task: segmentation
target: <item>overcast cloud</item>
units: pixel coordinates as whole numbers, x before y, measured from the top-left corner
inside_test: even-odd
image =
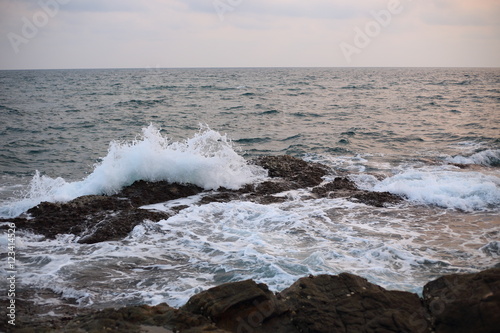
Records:
[[[31,0],[0,0],[0,69],[59,68],[224,67],[299,66],[309,67],[368,66],[500,66],[500,0],[307,0],[184,0]]]

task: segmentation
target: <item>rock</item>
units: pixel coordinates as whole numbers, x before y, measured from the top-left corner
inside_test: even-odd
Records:
[[[269,177],[274,178],[278,177],[294,183],[295,188],[299,188],[317,186],[324,180],[321,178],[328,174],[329,171],[327,167],[321,164],[308,162],[288,155],[282,155],[278,156],[265,156],[259,157],[253,160],[253,163],[262,167],[267,170]]]
[[[430,332],[429,320],[419,298],[416,294],[399,291],[389,291],[379,286],[370,283],[365,279],[351,274],[343,273],[337,276],[321,275],[300,279],[287,289],[280,293],[280,297],[285,300],[292,314],[291,320],[296,328],[295,332],[385,332]]]
[[[355,199],[363,203],[371,206],[380,207],[384,207],[388,204],[396,204],[401,202],[404,200],[398,196],[388,192],[376,192],[364,191],[360,191],[354,194],[351,198]]]
[[[351,180],[346,177],[336,177],[333,181],[321,186],[315,187],[312,192],[322,197],[327,196],[330,192],[345,191],[357,191],[359,190],[355,183]]]
[[[93,196],[83,196],[66,203],[54,203],[44,202],[26,212],[33,218],[16,221],[16,228],[30,230],[53,240],[58,234],[71,234],[80,237],[79,243],[94,243],[109,240],[116,240],[124,237],[138,224],[147,219],[157,221],[169,217],[163,213],[147,211],[133,207],[128,200],[113,197],[92,195]]]
[[[54,203],[44,202],[27,211],[31,218],[0,219],[0,222],[14,222],[19,230],[29,230],[53,239],[60,234],[72,234],[79,238],[78,242],[90,244],[105,241],[121,239],[129,234],[135,226],[146,220],[157,221],[168,218],[170,214],[140,209],[141,206],[173,200],[201,193],[203,189],[194,185],[169,183],[165,181],[151,182],[139,180],[112,196],[96,195],[83,196],[66,203]],[[397,203],[402,199],[389,193],[368,192],[358,189],[354,182],[345,177],[337,177],[332,182],[321,185],[324,177],[330,170],[322,164],[309,162],[287,155],[282,156],[262,156],[251,162],[268,170],[270,179],[256,184],[248,184],[237,190],[221,188],[214,192],[205,192],[198,204],[205,204],[215,202],[228,202],[234,200],[247,200],[263,204],[279,203],[288,200],[286,196],[275,196],[275,194],[301,188],[313,187],[311,196],[302,196],[302,200],[312,199],[316,197],[345,197],[381,208],[388,203]],[[171,209],[175,212],[187,207],[181,205]]]
[[[260,327],[267,318],[276,314],[282,312],[273,293],[268,288],[265,284],[258,284],[251,280],[224,284],[210,289],[192,297],[185,306],[180,309],[184,311],[202,315],[210,319],[220,328],[233,332],[239,332],[245,329]]]
[[[160,332],[179,330],[183,332],[217,332],[221,333],[226,332],[219,329],[203,316],[196,315],[172,308],[165,304],[161,304],[156,306],[149,306],[145,305],[139,306],[126,307],[118,309],[106,309],[86,315],[77,317],[64,326],[59,332],[93,332],[97,333],[104,332],[136,333],[145,327],[154,332],[153,328]]]
[[[427,307],[433,318],[436,333],[459,333],[464,332],[487,333],[500,332],[500,268],[494,268],[479,273],[469,274],[454,274],[441,277],[424,285],[423,296]]]
[[[346,177],[336,177],[333,181],[320,186],[314,187],[312,191],[314,194],[320,197],[336,198],[345,197],[355,201],[363,203],[367,205],[378,207],[384,207],[388,204],[395,204],[400,203],[403,199],[396,195],[386,192],[373,192],[359,189],[354,182]]]
[[[192,333],[209,332],[218,333],[239,332],[270,333],[329,332],[413,332],[417,333],[434,332],[438,333],[453,332],[498,332],[500,325],[500,268],[473,274],[451,275],[442,277],[424,286],[424,301],[411,292],[390,291],[369,282],[365,279],[351,274],[309,276],[298,280],[288,288],[275,295],[264,285],[250,280],[228,283],[212,288],[195,295],[181,309],[174,309],[165,304],[154,306],[131,306],[118,309],[106,309],[98,311],[83,308],[83,313],[70,317],[69,311],[76,311],[74,307],[60,308],[56,317],[43,316],[29,295],[19,303],[23,305],[19,310],[19,325],[16,332],[140,332],[183,332]]]
[[[115,197],[121,197],[129,199],[133,206],[137,207],[145,205],[158,203],[194,195],[203,191],[203,189],[197,186],[189,184],[182,185],[175,183],[170,183],[166,181],[149,182],[147,181],[140,180],[133,183],[133,184],[122,189]]]
[[[168,214],[140,209],[142,205],[157,203],[193,195],[203,191],[199,187],[192,185],[171,184],[163,181],[153,182],[137,181],[113,196],[93,195],[79,197],[66,203],[54,203],[44,202],[26,212],[33,218],[27,219],[15,219],[16,227],[20,229],[30,230],[36,233],[52,239],[61,234],[72,234],[80,238],[78,242],[90,244],[105,241],[121,239],[129,234],[135,226],[146,220],[157,221],[168,218]]]

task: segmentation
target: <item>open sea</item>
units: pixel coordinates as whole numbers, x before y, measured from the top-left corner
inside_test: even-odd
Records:
[[[196,204],[198,196],[174,202],[189,206],[171,218],[155,223],[144,221],[123,240],[81,245],[73,235],[61,235],[55,240],[16,230],[16,263],[18,288],[49,289],[59,296],[39,301],[98,308],[123,305],[167,303],[172,306],[182,306],[194,293],[225,282],[251,279],[268,284],[275,292],[310,274],[352,272],[384,287],[420,293],[424,284],[435,277],[456,272],[476,272],[500,264],[500,68],[302,68],[168,69],[142,69],[46,70],[0,71],[0,217],[11,219],[43,201],[67,201],[86,194],[111,194],[139,179],[191,183],[216,192],[218,187],[234,188],[264,179],[262,171],[248,165],[246,161],[256,156],[288,154],[332,167],[326,181],[345,173],[363,189],[386,191],[406,197],[404,203],[378,208],[343,199],[303,199],[308,189],[283,193],[288,201],[265,205],[244,201]],[[1,275],[7,275],[7,231],[0,238],[2,258]],[[172,203],[160,203],[153,208],[168,210]]]

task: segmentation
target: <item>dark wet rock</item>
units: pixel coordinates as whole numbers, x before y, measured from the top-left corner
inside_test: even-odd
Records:
[[[61,234],[70,234],[80,237],[78,243],[94,243],[109,240],[116,240],[124,237],[137,225],[145,220],[157,221],[169,217],[165,214],[134,208],[128,200],[114,197],[91,195],[93,196],[83,196],[66,203],[54,203],[44,202],[26,212],[32,217],[15,223],[18,229],[28,230],[52,239]]]
[[[327,167],[321,164],[308,162],[288,155],[282,155],[278,156],[264,156],[256,158],[253,163],[262,167],[267,170],[270,178],[281,178],[285,180],[293,182],[299,188],[317,186],[323,181],[323,177],[328,174],[329,170]]]
[[[367,205],[378,207],[384,207],[388,205],[400,203],[403,199],[396,195],[386,192],[373,192],[359,189],[354,182],[346,177],[336,177],[333,181],[313,188],[312,193],[320,197],[337,198],[345,197],[357,202],[363,203]]]
[[[328,193],[338,191],[357,191],[359,190],[355,183],[351,180],[346,177],[336,177],[333,181],[328,183],[321,186],[315,187],[312,192],[316,194],[323,197],[327,195]]]
[[[122,189],[115,197],[119,197],[126,198],[130,201],[132,205],[137,207],[145,205],[158,203],[194,195],[203,191],[203,189],[197,186],[189,184],[183,185],[164,181],[151,182],[140,180],[133,183],[133,184]]]
[[[71,234],[80,238],[77,242],[90,244],[104,241],[117,240],[127,236],[134,227],[145,220],[158,221],[169,217],[168,214],[140,209],[142,205],[157,203],[189,196],[199,193],[203,190],[195,185],[172,184],[164,181],[156,182],[137,181],[113,196],[92,195],[80,197],[65,203],[54,203],[44,202],[27,211],[29,219],[19,219],[12,220],[19,229],[27,230],[43,235],[48,238],[54,238],[60,234]]]
[[[379,286],[369,283],[366,279],[351,274],[343,273],[337,276],[326,275],[314,276],[300,279],[287,289],[280,293],[280,297],[285,300],[292,314],[291,320],[296,328],[296,332],[429,332],[429,322],[424,309],[418,296],[412,293],[397,291],[389,291]]]
[[[194,296],[181,309],[195,314],[199,314],[211,319],[218,327],[233,332],[238,332],[250,328],[261,327],[268,318],[285,311],[287,308],[280,308],[279,304],[275,296],[268,288],[266,284],[258,284],[251,280],[230,283],[215,287]]]
[[[384,207],[387,205],[396,204],[401,202],[404,200],[398,196],[388,192],[379,192],[361,191],[355,194],[351,197],[365,204],[377,207]]]
[[[172,308],[165,304],[154,306],[131,306],[118,309],[105,309],[100,311],[85,309],[82,313],[73,308],[74,314],[71,318],[71,308],[66,308],[62,314],[56,317],[41,316],[36,306],[29,306],[30,300],[23,301],[23,307],[19,309],[18,332],[139,332],[147,329],[151,332],[181,332],[196,333],[207,332],[222,333],[226,332],[285,333],[313,332],[317,333],[356,332],[434,332],[438,333],[453,332],[497,333],[500,326],[500,269],[491,269],[475,274],[451,275],[440,278],[427,284],[424,289],[424,301],[413,293],[387,290],[355,275],[349,274],[309,276],[298,280],[288,288],[274,295],[265,284],[259,284],[251,280],[228,283],[206,290],[194,296],[180,309]]]
[[[467,332],[486,333],[500,332],[500,268],[494,268],[479,273],[471,274],[454,274],[441,277],[425,285],[423,292],[425,303],[429,311],[432,315],[436,333],[463,333]]]

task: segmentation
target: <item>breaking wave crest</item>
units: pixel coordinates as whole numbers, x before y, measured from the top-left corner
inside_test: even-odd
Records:
[[[58,202],[66,202],[82,195],[101,194],[114,194],[137,180],[156,181],[164,180],[172,183],[193,184],[208,190],[223,187],[230,189],[236,189],[245,184],[254,182],[266,176],[266,171],[258,166],[248,164],[246,160],[236,152],[230,139],[216,131],[203,126],[192,138],[179,142],[172,142],[159,131],[154,125],[142,129],[142,135],[130,142],[120,142],[114,141],[110,143],[107,155],[95,167],[92,173],[81,181],[69,182],[60,177],[54,178],[36,172],[23,199],[0,209],[0,215],[12,217],[20,214],[43,201]]]

